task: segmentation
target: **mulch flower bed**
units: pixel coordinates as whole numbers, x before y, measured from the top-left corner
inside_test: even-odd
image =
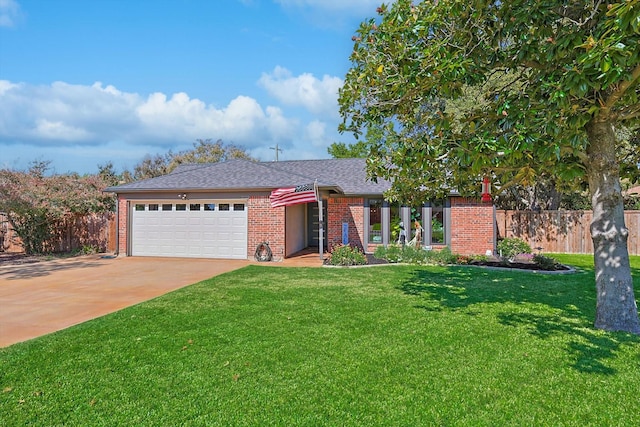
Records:
[[[544,268],[536,263],[530,262],[508,262],[496,260],[476,260],[478,261],[473,261],[468,265],[473,265],[482,266],[515,269],[529,270],[540,271],[566,271],[570,270],[570,268],[561,264],[556,264],[551,268]]]
[[[468,265],[501,268],[519,270],[540,271],[571,271],[571,268],[561,264],[555,264],[550,268],[546,268],[530,261],[518,261],[510,262],[501,260],[497,258],[485,260],[476,260],[469,263]],[[371,254],[365,254],[367,261],[366,265],[379,265],[390,264],[388,260],[377,258]],[[323,263],[326,265],[330,265],[330,258],[326,258]]]

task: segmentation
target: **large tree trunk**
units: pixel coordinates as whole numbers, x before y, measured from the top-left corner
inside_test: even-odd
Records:
[[[607,121],[592,121],[587,127],[589,145],[587,152],[589,158],[587,167],[593,212],[593,220],[591,224],[591,231],[594,248],[595,276],[597,296],[595,327],[601,329],[612,331],[623,331],[640,334],[640,325],[633,288],[627,242],[628,230],[625,225],[619,174],[619,166],[616,155],[616,142],[612,124]]]

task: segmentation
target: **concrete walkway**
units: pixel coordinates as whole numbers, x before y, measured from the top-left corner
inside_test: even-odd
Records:
[[[174,290],[256,262],[240,260],[228,260],[168,258],[126,257],[111,258],[99,255],[91,255],[62,260],[46,261],[31,264],[0,266],[0,347],[4,347],[69,327],[83,322],[159,296]],[[261,265],[284,266],[322,266],[318,254],[306,254],[277,263],[261,263]]]

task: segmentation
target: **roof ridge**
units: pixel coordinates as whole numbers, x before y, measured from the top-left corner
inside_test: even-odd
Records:
[[[366,160],[365,158],[355,157],[349,158],[338,158],[316,159],[304,159],[290,160],[268,161],[260,161],[259,163],[269,164],[282,163],[292,163],[313,162],[317,162],[336,161],[359,160]]]
[[[176,173],[183,173],[201,169],[211,167],[222,164],[236,162],[251,162],[250,160],[244,159],[239,159],[235,158],[227,160],[215,162],[205,162],[199,163],[201,162],[182,163],[176,166],[176,169],[182,166],[195,166],[197,167],[192,167],[186,170],[182,171],[175,172]],[[168,174],[173,174],[175,169],[171,172]]]
[[[306,179],[307,181],[303,183],[309,183],[309,181],[314,182],[318,180],[317,176],[314,178],[310,176],[287,170],[283,170],[283,169],[276,166],[277,163],[284,163],[285,161],[279,162],[260,162],[259,164],[269,169],[274,169],[280,172],[286,173],[293,176],[298,176]],[[331,183],[322,183],[325,185],[336,185]]]

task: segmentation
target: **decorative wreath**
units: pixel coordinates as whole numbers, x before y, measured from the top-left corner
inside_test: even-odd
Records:
[[[257,245],[257,247],[254,256],[255,259],[260,262],[264,262],[271,261],[272,259],[272,252],[269,246],[269,242],[262,242]]]

